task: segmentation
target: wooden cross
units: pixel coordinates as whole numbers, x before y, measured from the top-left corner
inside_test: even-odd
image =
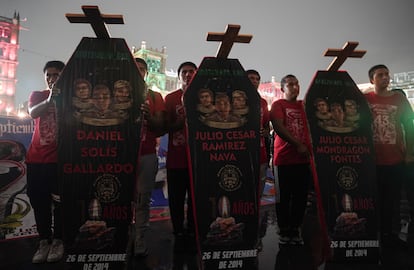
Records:
[[[101,14],[99,10],[98,6],[89,6],[85,5],[81,7],[84,13],[85,14],[76,14],[70,13],[64,14],[71,23],[90,23],[97,37],[103,39],[109,39],[110,36],[105,24],[124,24],[122,15],[111,15]]]
[[[324,54],[324,56],[335,56],[335,58],[331,63],[327,69],[329,71],[337,71],[341,65],[345,62],[348,57],[362,58],[366,52],[365,50],[354,50],[358,45],[360,43],[356,42],[352,42],[350,41],[346,43],[342,49],[328,49]]]
[[[209,32],[207,36],[207,41],[221,41],[221,43],[216,56],[218,58],[227,58],[233,45],[235,42],[242,43],[248,43],[252,40],[252,35],[238,35],[238,33],[240,29],[240,25],[236,25],[228,24],[225,33]]]

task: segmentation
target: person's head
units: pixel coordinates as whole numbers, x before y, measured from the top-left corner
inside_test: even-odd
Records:
[[[43,70],[45,81],[49,89],[52,89],[54,84],[55,84],[59,77],[61,72],[65,66],[65,65],[62,61],[56,60],[52,60],[54,61],[48,61],[45,65],[43,69]]]
[[[147,74],[148,68],[148,66],[145,60],[141,58],[135,58],[136,63],[138,67],[139,72],[142,78],[145,80],[145,78]]]
[[[131,86],[129,82],[125,80],[119,80],[114,83],[114,91],[113,89],[114,95],[114,101],[117,103],[121,103],[130,101],[131,90]]]
[[[231,110],[231,106],[229,96],[228,98],[227,94],[222,93],[218,93],[215,98],[215,106],[217,111],[220,115],[222,118],[227,119]]]
[[[373,84],[376,90],[377,89],[385,89],[388,87],[390,80],[389,70],[388,67],[382,64],[381,64],[373,66],[369,69],[368,73],[371,84]]]
[[[261,78],[259,72],[253,69],[251,69],[246,71],[247,76],[255,88],[258,89],[258,86],[259,88]]]
[[[178,67],[178,71],[177,71],[179,79],[181,80],[183,89],[184,90],[188,87],[191,81],[191,80],[197,69],[197,66],[192,62],[186,61],[188,62],[184,62]]]
[[[332,115],[332,119],[334,119],[338,124],[342,124],[342,123],[344,119],[344,112],[341,104],[337,103],[332,103],[330,107],[331,115]]]
[[[105,85],[103,84],[99,84],[94,87],[92,97],[95,104],[95,105],[98,109],[103,111],[108,109],[110,105],[111,101],[111,92],[109,88]]]
[[[286,100],[292,101],[296,100],[299,94],[300,88],[298,79],[294,75],[290,74],[288,74],[281,79],[281,90],[284,94]]]
[[[352,100],[348,99],[344,101],[345,113],[348,115],[356,115],[357,113],[357,105],[355,101],[356,100]]]
[[[315,100],[314,104],[317,110],[321,113],[328,113],[329,111],[329,109],[328,104],[326,100],[322,98],[319,98],[315,99]]]
[[[210,89],[206,88],[203,88],[199,90],[198,95],[199,101],[201,105],[207,107],[211,105],[213,101],[213,93]]]
[[[232,103],[233,109],[242,109],[246,107],[246,105],[247,97],[245,92],[240,90],[234,90],[232,93]]]
[[[75,96],[81,99],[86,99],[90,98],[91,94],[91,88],[92,88],[90,83],[88,80],[81,78],[74,80],[74,92]]]

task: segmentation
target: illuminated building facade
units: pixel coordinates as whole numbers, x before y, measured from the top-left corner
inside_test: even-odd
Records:
[[[164,96],[165,94],[178,88],[178,80],[176,72],[166,70],[166,61],[167,55],[165,46],[160,50],[149,48],[147,48],[145,41],[142,41],[140,49],[132,48],[132,53],[135,58],[139,57],[145,60],[148,66],[148,74],[146,80],[148,87],[153,90],[160,92]]]
[[[279,99],[283,98],[283,92],[281,91],[280,82],[275,82],[273,78],[271,82],[268,82],[260,83],[258,90],[260,96],[266,100],[269,108],[269,111],[273,102]]]
[[[0,115],[6,115],[13,111],[15,107],[16,78],[16,74],[18,62],[17,60],[19,45],[19,39],[20,23],[19,14],[15,12],[13,18],[8,18],[0,16]]]
[[[403,89],[406,94],[412,106],[414,107],[414,70],[409,72],[395,73],[391,82],[391,87],[395,89],[396,88]]]

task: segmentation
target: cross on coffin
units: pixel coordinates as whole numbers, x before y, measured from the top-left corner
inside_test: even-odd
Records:
[[[242,43],[248,43],[252,40],[252,35],[238,35],[238,33],[240,29],[240,25],[227,24],[226,33],[209,32],[207,36],[207,41],[221,41],[221,43],[216,56],[218,58],[227,58],[233,45],[235,42]]]
[[[366,52],[365,50],[354,50],[358,45],[360,43],[356,42],[352,42],[350,41],[346,43],[342,49],[328,49],[324,54],[324,56],[335,56],[335,58],[331,63],[327,69],[329,71],[337,71],[341,65],[345,62],[348,57],[362,58]]]
[[[111,15],[101,14],[99,10],[98,6],[88,6],[84,5],[82,8],[84,14],[76,14],[70,13],[64,14],[71,23],[90,23],[97,37],[97,38],[106,39],[110,38],[109,32],[106,27],[106,24],[124,24],[123,17],[122,15]]]

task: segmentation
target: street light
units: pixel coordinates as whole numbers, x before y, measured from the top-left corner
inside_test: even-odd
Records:
[[[6,111],[8,117],[9,115],[12,110],[12,108],[8,106],[7,108],[6,106]]]

